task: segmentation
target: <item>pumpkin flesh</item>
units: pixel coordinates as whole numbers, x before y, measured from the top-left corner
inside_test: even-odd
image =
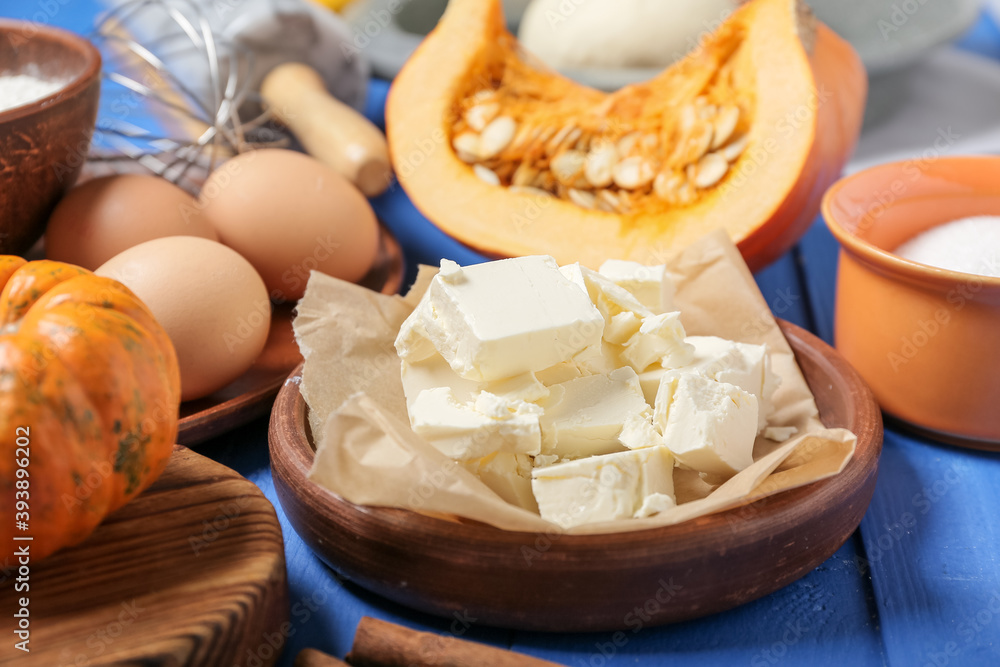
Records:
[[[133,498],[162,472],[171,454],[177,431],[180,380],[175,352],[164,330],[137,297],[121,284],[72,265],[48,261],[29,262],[8,256],[0,257],[0,451],[0,493],[4,508],[0,538],[10,544],[14,533],[16,435],[20,426],[29,429],[29,491],[31,554],[39,558],[86,538],[105,516]]]
[[[386,114],[390,147],[401,184],[422,212],[451,235],[494,256],[551,253],[561,263],[579,261],[594,267],[610,257],[657,264],[671,251],[714,229],[726,228],[756,269],[786,251],[815,216],[820,192],[838,175],[859,135],[866,76],[854,50],[828,29],[805,18],[794,0],[756,0],[744,6],[686,58],[651,81],[608,94],[578,85],[534,62],[506,31],[498,1],[452,0],[441,22],[405,66],[390,91]],[[579,158],[609,144],[619,149],[615,159],[642,166],[639,180],[622,170],[631,181],[587,181]],[[502,116],[511,120],[515,136],[497,153],[495,142],[483,148],[491,123]],[[721,165],[703,158],[710,153],[726,155],[723,177],[715,179],[700,168]],[[715,130],[706,150],[701,142],[704,124]],[[732,116],[738,118],[732,127],[720,130]]]

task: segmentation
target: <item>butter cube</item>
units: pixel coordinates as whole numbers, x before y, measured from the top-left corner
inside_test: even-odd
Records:
[[[659,364],[663,367],[671,368],[680,367],[692,362],[695,348],[685,341],[685,331],[680,321],[680,313],[675,311],[643,318],[640,328],[627,342],[620,358],[639,374],[654,364]]]
[[[609,259],[600,266],[598,272],[629,292],[641,303],[656,314],[673,310],[674,284],[666,273],[665,264],[647,266],[633,261]]]
[[[663,443],[669,448],[680,463],[696,471],[715,475],[730,476],[752,464],[752,453],[757,430],[758,403],[755,396],[735,385],[716,381],[702,375],[674,370],[664,373],[655,402],[654,423],[662,435]]]
[[[561,267],[562,273],[588,295],[604,318],[605,324],[603,336],[608,342],[622,344],[633,333],[643,318],[655,314],[639,301],[627,290],[617,285],[606,277],[577,263]]]
[[[409,410],[410,421],[414,431],[442,453],[458,461],[484,458],[496,452],[533,455],[539,453],[541,440],[539,420],[542,411],[539,406],[519,400],[509,400],[484,392],[479,394],[474,403],[460,402],[450,387],[440,387],[421,391]]]
[[[621,347],[603,340],[597,344],[590,346],[575,355],[569,360],[555,365],[536,374],[539,381],[546,386],[562,383],[574,379],[591,375],[607,374],[622,366],[620,358]]]
[[[550,386],[550,397],[541,403],[544,412],[540,419],[543,454],[554,454],[564,458],[579,458],[619,451],[624,447],[618,438],[626,422],[633,415],[648,417],[650,413],[638,382],[638,377],[631,368],[625,367],[604,375],[591,375]]]
[[[661,436],[657,431],[648,415],[637,414],[633,413],[626,419],[618,438],[623,445],[629,449],[638,449],[663,445]]]
[[[774,391],[780,383],[780,379],[771,369],[767,346],[738,342],[713,336],[690,336],[685,340],[695,348],[692,360],[680,369],[687,371],[695,371],[717,381],[735,385],[754,395],[759,403],[758,432],[763,431],[767,424],[767,419],[773,411],[771,400]]]
[[[470,380],[494,381],[544,369],[569,359],[576,353],[600,341],[604,326],[602,315],[584,293],[560,272],[555,260],[546,256],[528,256],[463,267],[443,259],[442,270],[433,280],[417,307],[403,325],[396,340],[397,351],[404,362],[427,357],[426,345],[418,339],[425,338],[458,375]]]
[[[480,383],[462,378],[451,367],[432,347],[431,354],[425,358],[413,362],[401,361],[401,378],[408,409],[412,408],[414,402],[422,391],[442,387],[450,387],[453,391],[456,400],[462,403],[471,402],[479,392]]]
[[[590,523],[649,515],[673,505],[674,494],[673,479],[674,459],[666,447],[660,446],[602,455],[535,468],[532,473],[532,487],[541,517],[564,528]]]
[[[531,403],[535,403],[547,397],[551,391],[537,379],[536,374],[530,372],[509,378],[487,383],[480,383],[480,390],[510,400],[519,400]]]
[[[672,369],[665,369],[659,364],[654,364],[645,370],[637,374],[644,397],[650,407],[654,406],[656,397],[662,377],[666,373]]]
[[[508,503],[518,506],[536,513],[538,508],[531,486],[531,473],[533,466],[531,457],[523,454],[514,454],[503,452],[498,452],[480,459],[461,462],[464,467],[479,478],[482,482]]]
[[[794,426],[769,426],[764,429],[763,434],[766,439],[776,442],[785,442],[794,436],[798,432],[798,428]]]

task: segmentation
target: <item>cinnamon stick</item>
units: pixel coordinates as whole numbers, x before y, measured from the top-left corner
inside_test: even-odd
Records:
[[[297,656],[294,663],[294,667],[348,667],[347,664],[318,650],[306,648],[302,650]]]
[[[358,626],[351,651],[346,658],[351,665],[360,667],[560,667],[554,663],[513,652],[468,641],[417,631],[369,617],[363,617]]]

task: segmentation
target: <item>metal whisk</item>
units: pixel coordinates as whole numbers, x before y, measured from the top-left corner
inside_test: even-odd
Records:
[[[252,50],[217,36],[203,7],[193,0],[123,0],[98,20],[91,38],[101,50],[105,60],[102,106],[89,161],[103,164],[92,171],[120,172],[134,170],[120,161],[131,161],[194,192],[218,163],[233,155],[254,148],[288,144],[288,137],[267,123],[271,114],[262,110],[252,75],[256,59]],[[242,120],[240,110],[253,110],[252,117]]]

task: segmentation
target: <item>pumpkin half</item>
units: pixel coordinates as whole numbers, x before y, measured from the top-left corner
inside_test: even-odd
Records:
[[[860,133],[867,84],[864,68],[852,47],[814,19],[797,0],[753,0],[741,7],[682,60],[652,80],[608,94],[576,84],[534,61],[506,30],[500,0],[452,0],[435,30],[426,38],[393,83],[386,107],[391,154],[399,181],[419,209],[438,226],[465,243],[494,256],[552,254],[561,264],[579,261],[594,268],[610,257],[657,264],[669,253],[712,230],[726,228],[754,270],[786,252],[816,217],[822,193],[839,175]]]
[[[37,560],[86,538],[106,515],[125,504],[156,479],[168,462],[176,438],[180,397],[180,377],[174,349],[166,333],[141,301],[122,284],[73,265],[45,260],[29,262],[14,256],[0,256],[0,509],[0,543],[12,546],[14,536],[31,536],[30,556]],[[17,520],[27,523],[27,530],[15,530]]]

